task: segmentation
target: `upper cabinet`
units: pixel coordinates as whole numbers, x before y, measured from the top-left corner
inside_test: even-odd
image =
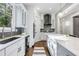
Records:
[[[26,11],[24,7],[24,5],[20,4],[16,4],[15,8],[15,12],[16,16],[15,15],[16,21],[15,19],[16,25],[16,27],[23,27],[24,29],[26,22]]]

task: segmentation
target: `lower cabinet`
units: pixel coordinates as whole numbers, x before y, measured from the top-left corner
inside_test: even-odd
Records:
[[[24,56],[25,54],[25,39],[23,39],[19,41],[17,47],[18,45],[18,49],[17,54],[19,56]]]
[[[11,45],[6,48],[6,56],[17,56],[17,42]]]
[[[74,54],[68,50],[64,47],[62,46],[58,43],[57,44],[57,56],[75,56],[75,54]]]
[[[5,49],[1,50],[0,51],[0,56],[5,56]]]
[[[19,38],[20,40],[16,42],[15,43],[10,45],[4,49],[2,50],[0,50],[0,56],[24,56],[25,54],[25,38]]]

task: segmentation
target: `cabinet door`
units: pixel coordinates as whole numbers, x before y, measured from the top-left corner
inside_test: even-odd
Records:
[[[20,5],[16,5],[16,27],[23,27],[22,22],[22,10]]]
[[[17,42],[11,45],[6,48],[6,56],[17,56]]]
[[[65,48],[64,47],[65,51],[65,56],[77,56],[71,52]]]
[[[24,56],[25,54],[25,38],[21,38],[20,42],[19,40],[18,43],[18,56]]]
[[[59,44],[57,42],[57,55],[60,56],[75,56],[75,54],[74,54],[65,48]]]
[[[5,54],[5,49],[1,50],[0,51],[0,56],[4,56]]]
[[[57,45],[57,56],[65,56],[65,50],[58,42]]]

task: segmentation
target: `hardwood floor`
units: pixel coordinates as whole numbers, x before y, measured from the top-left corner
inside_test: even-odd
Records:
[[[28,51],[26,55],[27,56],[32,56],[34,48],[35,47],[44,47],[47,57],[48,55],[49,57],[47,45],[46,41],[39,41],[35,43],[34,46],[34,47],[28,49]]]

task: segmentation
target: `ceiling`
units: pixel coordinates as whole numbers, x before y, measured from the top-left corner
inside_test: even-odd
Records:
[[[30,6],[34,8],[40,13],[51,13],[55,14],[62,10],[63,10],[72,4],[73,3],[25,3],[25,6],[29,7]]]

